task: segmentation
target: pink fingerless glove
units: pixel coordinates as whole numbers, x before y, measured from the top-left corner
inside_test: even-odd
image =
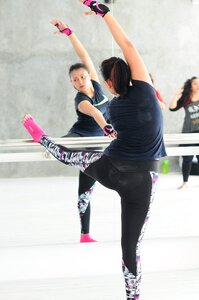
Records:
[[[103,129],[104,135],[106,136],[110,136],[108,135],[114,134],[116,137],[117,133],[118,132],[116,132],[111,124],[107,124]]]
[[[73,32],[71,28],[68,27],[63,29],[64,30],[60,30],[58,23],[57,24],[53,25],[57,27],[60,32],[68,36],[70,36],[72,33]]]
[[[90,7],[90,9],[96,13],[96,14],[101,16],[104,17],[110,10],[106,5],[102,4],[97,1],[87,0],[86,0],[82,3],[85,5],[89,7]]]

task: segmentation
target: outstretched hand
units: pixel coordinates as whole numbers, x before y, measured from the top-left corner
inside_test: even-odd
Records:
[[[87,0],[80,0],[83,4],[89,7],[90,7],[91,11],[83,13],[85,14],[83,15],[90,15],[95,14],[99,15],[103,17],[110,11],[108,7],[106,5],[102,4],[101,3],[97,1]]]
[[[95,12],[91,10],[86,12],[82,13],[85,15],[91,15],[95,14]],[[85,0],[78,0],[84,4]]]
[[[56,27],[57,27],[59,31],[55,31],[54,34],[63,34],[70,35],[72,32],[71,28],[69,28],[69,26],[60,20],[58,19],[53,19],[51,20],[51,24],[52,24]]]

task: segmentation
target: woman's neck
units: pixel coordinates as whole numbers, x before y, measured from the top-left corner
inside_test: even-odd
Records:
[[[85,92],[85,93],[88,97],[93,98],[94,96],[94,89],[92,84]]]
[[[195,93],[192,93],[191,98],[192,102],[198,101],[199,99],[199,92]]]

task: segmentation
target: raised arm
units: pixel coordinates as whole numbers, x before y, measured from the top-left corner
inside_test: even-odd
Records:
[[[92,12],[84,13],[88,15],[92,13],[93,12],[101,16],[102,16],[110,31],[114,39],[121,49],[125,58],[125,59],[129,66],[131,71],[131,75],[132,79],[145,81],[151,84],[151,80],[149,74],[149,73],[141,57],[133,43],[131,42],[126,34],[120,25],[114,17],[110,12],[107,6],[101,4],[97,1],[93,1],[87,0],[86,1],[80,0],[82,2],[87,6],[91,8]]]
[[[77,55],[80,59],[83,64],[85,64],[89,72],[91,79],[95,80],[95,81],[99,82],[99,78],[97,74],[96,70],[92,61],[87,51],[83,45],[80,41],[77,36],[70,28],[70,27],[61,21],[57,19],[53,19],[51,22],[53,25],[57,27],[59,31],[55,32],[55,34],[63,34],[67,35]]]
[[[182,96],[183,88],[181,87],[176,93],[173,98],[169,106],[169,109],[172,110],[176,109],[177,107],[177,103],[181,96]]]

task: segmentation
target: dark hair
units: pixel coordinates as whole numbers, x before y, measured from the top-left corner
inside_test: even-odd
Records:
[[[180,103],[182,103],[183,107],[188,106],[186,105],[190,104],[191,100],[190,95],[191,97],[191,92],[192,84],[193,80],[198,79],[198,77],[194,76],[193,77],[185,81],[183,88],[183,91],[181,96],[178,101]]]
[[[69,74],[70,76],[73,70],[77,70],[81,68],[85,69],[88,73],[89,71],[85,64],[81,63],[77,63],[72,65],[71,65],[69,69]]]
[[[130,69],[128,65],[123,59],[116,57],[111,57],[111,58],[104,60],[101,64],[101,72],[103,77],[105,81],[109,79],[112,83],[115,90],[118,94],[123,96],[127,93],[129,85],[130,85],[131,75]]]

